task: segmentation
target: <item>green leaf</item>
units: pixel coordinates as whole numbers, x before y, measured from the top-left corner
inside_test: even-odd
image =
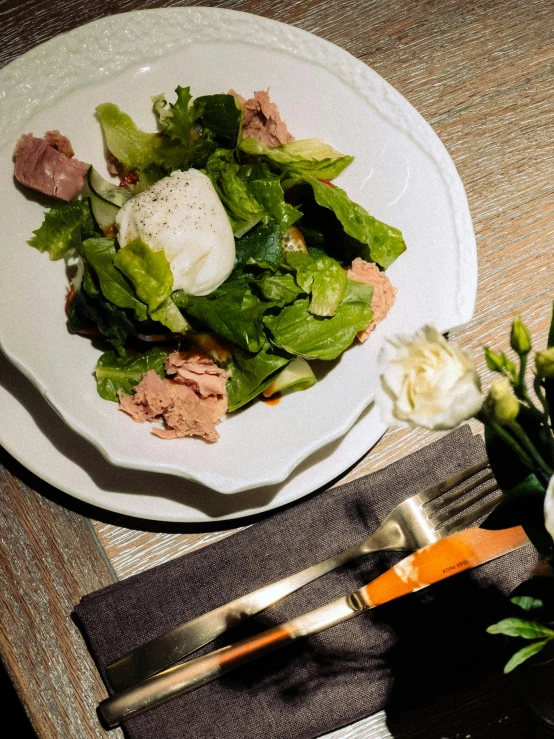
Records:
[[[238,265],[255,264],[263,266],[279,265],[283,254],[280,244],[280,232],[279,223],[273,219],[268,219],[266,223],[261,223],[240,238],[236,239],[235,243],[236,249],[236,261]]]
[[[270,215],[278,221],[282,233],[302,217],[302,212],[285,202],[284,193],[279,176],[273,175],[265,165],[257,165],[250,168],[247,183],[248,191],[265,210]]]
[[[554,637],[554,631],[551,629],[537,622],[529,621],[524,619],[512,617],[513,618],[507,618],[487,628],[487,632],[491,634],[502,634],[507,636],[520,637],[526,639],[535,639],[541,637]]]
[[[168,328],[174,333],[186,334],[189,330],[190,326],[175,304],[173,300],[169,297],[157,308],[150,313],[151,318],[161,323]]]
[[[264,317],[264,322],[271,332],[274,343],[289,353],[309,359],[318,359],[331,360],[339,356],[352,342],[357,332],[365,329],[372,318],[371,301],[373,290],[371,286],[348,280],[346,295],[333,317],[318,317],[309,312],[310,302],[308,298],[295,301],[292,305],[284,307],[278,315],[268,315]]]
[[[225,208],[233,229],[234,236],[239,238],[256,225],[265,213],[263,206],[257,201],[249,191],[245,180],[240,177],[240,167],[234,160],[232,151],[218,149],[207,161],[205,172],[210,179],[219,197]]]
[[[208,295],[199,297],[187,295],[180,290],[173,294],[174,301],[186,314],[200,321],[218,335],[251,352],[259,352],[266,342],[262,321],[262,316],[269,306],[252,293],[246,277],[242,276],[234,280],[229,280]]]
[[[369,258],[385,269],[391,265],[397,257],[405,251],[406,247],[404,240],[400,231],[374,218],[360,205],[351,201],[345,191],[335,186],[332,187],[312,177],[306,177],[306,181],[311,185],[316,201],[319,205],[332,211],[340,222],[346,234],[369,248]]]
[[[97,297],[93,297],[82,289],[76,293],[71,303],[68,319],[70,330],[74,332],[93,329],[98,329],[103,336],[116,348],[121,348],[129,335],[134,335],[137,331],[125,312],[103,297],[98,289]]]
[[[164,150],[167,146],[166,142],[163,137],[156,133],[147,133],[139,129],[128,115],[124,113],[115,105],[111,103],[105,103],[97,106],[96,111],[100,121],[108,149],[127,169],[143,169],[164,159]]]
[[[191,126],[191,117],[189,111],[189,105],[192,98],[190,91],[190,86],[185,88],[178,86],[175,91],[177,96],[177,101],[173,104],[167,103],[163,95],[158,95],[153,98],[154,106],[154,111],[157,115],[160,124],[167,136],[173,140],[177,141],[188,147],[190,138]]]
[[[346,293],[348,280],[345,271],[337,261],[327,256],[315,258],[307,254],[299,252],[291,252],[286,255],[286,263],[296,270],[296,281],[303,291],[312,295],[309,309],[310,313],[320,316],[334,316]]]
[[[148,316],[147,306],[136,297],[134,290],[124,276],[114,265],[114,258],[116,254],[114,240],[105,238],[92,238],[84,241],[80,249],[80,253],[83,258],[95,271],[103,295],[116,306],[120,308],[128,308],[134,310],[135,318],[139,321],[145,321]]]
[[[155,370],[160,377],[164,378],[164,365],[169,353],[156,347],[141,355],[130,357],[122,357],[111,351],[103,353],[97,363],[95,371],[98,393],[105,399],[119,402],[119,394],[130,394],[135,386],[140,382],[144,374],[151,369]]]
[[[298,286],[291,273],[279,274],[274,274],[264,271],[261,277],[253,282],[263,298],[281,307],[287,304],[293,303],[300,295],[303,291]]]
[[[353,157],[341,154],[320,139],[311,139],[297,140],[278,147],[269,147],[265,144],[251,138],[245,138],[240,145],[240,149],[249,154],[263,157],[268,161],[275,165],[290,178],[303,177],[307,174],[317,178],[330,180],[336,177],[353,161]]]
[[[138,238],[118,250],[113,257],[113,263],[129,280],[134,287],[137,295],[143,303],[147,303],[150,314],[160,306],[172,294],[173,276],[169,262],[163,250],[154,251]]]
[[[54,206],[46,213],[43,222],[39,228],[33,232],[34,236],[27,243],[41,252],[48,252],[51,260],[56,260],[61,258],[72,249],[78,249],[81,241],[94,235],[95,227],[90,206],[90,199],[86,199]]]
[[[548,337],[547,343],[547,347],[549,348],[553,346],[554,346],[554,301],[553,303],[553,308],[551,320]]]
[[[512,671],[518,666],[542,650],[549,640],[545,639],[543,640],[537,641],[525,646],[513,655],[504,668],[504,673],[506,674]]]
[[[233,351],[233,357],[229,367],[232,371],[232,375],[226,386],[229,403],[229,411],[234,411],[253,399],[269,386],[280,370],[291,361],[291,359],[271,353],[267,345],[257,354],[245,351],[237,347]]]
[[[195,98],[192,107],[193,120],[202,127],[203,134],[209,133],[218,144],[225,148],[236,149],[241,129],[242,117],[242,108],[237,102],[233,95],[225,94],[215,94]]]
[[[524,610],[529,611],[535,609],[542,608],[544,604],[542,600],[534,598],[530,596],[516,596],[512,598],[511,597],[510,602]]]

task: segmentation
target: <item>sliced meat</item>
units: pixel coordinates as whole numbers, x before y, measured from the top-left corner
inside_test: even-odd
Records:
[[[352,280],[372,285],[374,290],[371,306],[373,313],[372,321],[364,331],[358,332],[357,337],[361,342],[365,341],[378,323],[384,319],[395,300],[396,290],[385,273],[380,271],[376,265],[365,261],[360,258],[356,258],[347,272],[347,277]]]
[[[37,138],[30,134],[23,134],[18,141],[14,154],[15,169],[14,173],[17,180],[24,185],[48,195],[57,197],[65,201],[70,201],[78,195],[84,185],[85,177],[90,165],[75,159],[70,158],[63,153],[47,143],[44,138]]]
[[[215,426],[227,411],[228,405],[225,384],[231,373],[220,368],[207,358],[198,354],[179,352],[174,352],[169,357],[166,364],[167,374],[174,374],[176,379],[162,379],[153,369],[144,374],[142,380],[134,389],[134,394],[120,397],[120,409],[128,414],[137,422],[151,421],[160,418],[166,423],[164,428],[153,428],[152,433],[160,438],[169,439],[196,436],[215,442],[219,436]]]
[[[270,101],[268,92],[264,91],[254,92],[254,97],[243,102],[244,98],[238,98],[243,106],[243,137],[251,137],[271,147],[275,147],[286,143],[294,139],[281,117],[277,106]],[[232,93],[239,97],[236,93]]]
[[[231,376],[231,372],[225,370],[219,367],[208,358],[200,354],[185,352],[173,352],[167,359],[165,368],[168,375],[174,375],[175,382],[182,383],[190,386],[202,398],[225,395],[226,380]]]
[[[50,146],[69,158],[74,157],[74,150],[68,138],[62,134],[61,134],[59,130],[53,130],[45,133],[44,138],[48,146]]]

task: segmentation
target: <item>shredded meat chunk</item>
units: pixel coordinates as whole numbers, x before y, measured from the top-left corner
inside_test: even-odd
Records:
[[[251,137],[271,147],[279,146],[295,139],[289,132],[285,123],[281,118],[277,105],[271,102],[267,91],[261,91],[255,92],[253,98],[247,100],[231,89],[229,93],[235,95],[244,110],[243,121],[243,137]]]
[[[62,134],[61,134],[59,130],[53,130],[45,133],[44,138],[48,146],[50,146],[69,158],[74,157],[74,150],[68,138]]]
[[[396,294],[396,290],[385,273],[380,271],[376,265],[365,261],[358,257],[353,262],[347,273],[347,277],[352,280],[372,285],[374,290],[371,306],[373,312],[373,316],[372,320],[366,329],[357,333],[357,338],[362,342],[366,340],[377,324],[385,318],[395,299]]]
[[[153,428],[152,433],[160,438],[169,439],[196,436],[212,442],[220,438],[215,426],[227,411],[228,405],[225,384],[231,373],[218,367],[209,359],[197,353],[173,352],[166,361],[166,373],[174,375],[174,379],[162,379],[153,369],[145,373],[141,381],[134,389],[134,395],[120,396],[120,409],[127,413],[137,422],[151,421],[160,418],[165,422],[165,428]]]

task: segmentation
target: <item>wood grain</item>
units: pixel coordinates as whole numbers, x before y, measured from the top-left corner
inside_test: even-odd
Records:
[[[208,5],[248,11],[293,24],[335,42],[374,68],[403,94],[432,125],[448,149],[465,184],[478,242],[479,280],[475,317],[468,325],[451,332],[451,338],[477,354],[485,387],[491,381],[480,352],[483,344],[506,349],[511,316],[519,312],[532,330],[537,345],[544,344],[553,292],[554,187],[551,168],[554,160],[554,0],[410,0],[391,2],[384,0],[307,0],[277,3],[269,0],[229,0],[185,3],[150,0],[90,0],[84,4],[69,0],[0,0],[0,64],[5,64],[43,40],[104,15],[135,9],[186,5]],[[103,737],[92,709],[104,692],[68,613],[80,596],[110,582],[110,573],[88,530],[84,515],[35,480],[25,486],[16,465],[9,463],[10,471],[0,467],[1,522],[0,539],[3,614],[0,647],[5,661],[40,737]],[[117,577],[125,577],[233,533],[236,527],[157,526],[96,511],[93,526]],[[494,689],[488,684],[486,703],[464,694],[464,711],[443,711],[438,703],[433,708],[434,720],[417,711],[410,718],[411,725],[394,720],[396,735],[424,739],[447,735],[492,737],[527,736],[515,718],[502,722],[513,703],[494,700]],[[437,437],[437,433],[392,428],[373,450],[343,477],[343,482],[384,466]],[[499,725],[512,727],[506,734]]]

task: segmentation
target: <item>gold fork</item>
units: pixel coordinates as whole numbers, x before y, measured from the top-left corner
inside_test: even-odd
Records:
[[[489,466],[486,460],[412,496],[395,507],[376,531],[364,541],[326,560],[276,582],[253,591],[175,628],[136,648],[108,665],[106,671],[113,690],[119,691],[131,686],[175,663],[226,631],[281,600],[288,595],[325,574],[355,559],[373,552],[389,550],[396,551],[411,551],[419,549],[474,524],[485,516],[498,504],[502,495],[490,469],[484,475],[471,479]],[[468,480],[466,485],[457,487]]]

